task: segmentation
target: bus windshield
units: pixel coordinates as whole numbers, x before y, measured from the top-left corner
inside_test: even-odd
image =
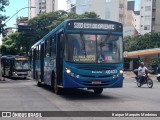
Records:
[[[85,63],[117,63],[122,62],[123,58],[122,54],[123,46],[122,36],[112,35],[104,35],[86,34],[81,35],[79,34],[68,34],[67,37],[68,41],[66,46],[67,48],[67,52],[68,56],[67,60],[72,62]]]
[[[18,62],[16,59],[15,64],[15,69],[20,70],[26,70],[27,69],[28,71],[29,67],[29,62],[27,61],[22,60],[18,60]]]

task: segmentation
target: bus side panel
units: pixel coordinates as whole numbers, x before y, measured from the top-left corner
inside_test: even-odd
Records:
[[[35,60],[35,79],[40,81],[40,60]]]
[[[48,85],[51,85],[51,79],[52,71],[50,70],[51,66],[50,68],[51,65],[50,60],[51,62],[51,58],[50,57],[46,57],[45,59],[44,57],[44,83]]]

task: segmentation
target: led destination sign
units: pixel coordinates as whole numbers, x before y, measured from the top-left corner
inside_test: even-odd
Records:
[[[26,58],[15,58],[15,60],[29,60]]]
[[[69,21],[67,25],[67,29],[71,29],[82,30],[102,30],[117,31],[122,31],[122,25],[117,23],[110,22],[106,22],[102,21],[104,22],[89,21],[83,21],[85,22],[79,21]]]
[[[98,23],[86,23],[74,22],[74,29],[96,29],[109,30],[114,30],[115,29],[115,25],[114,24],[110,24]]]

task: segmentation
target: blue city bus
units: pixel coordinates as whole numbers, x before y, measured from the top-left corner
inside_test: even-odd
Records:
[[[25,79],[30,76],[30,66],[28,57],[16,55],[5,55],[1,57],[1,73],[3,77],[16,78],[25,78]]]
[[[95,19],[72,19],[64,21],[54,29],[52,30],[46,35],[31,47],[32,59],[32,73],[33,79],[37,80],[37,85],[40,86],[44,84],[51,86],[56,94],[60,94],[64,88],[84,88],[93,89],[95,94],[101,94],[104,88],[122,88],[123,84],[123,27],[121,23],[116,22],[107,20]]]

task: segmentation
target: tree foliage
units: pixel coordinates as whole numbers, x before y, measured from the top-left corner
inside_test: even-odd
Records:
[[[1,4],[0,8],[0,12],[1,11],[5,12],[5,6],[8,6],[9,4],[9,0],[0,0],[0,6]]]
[[[160,65],[160,58],[152,58],[151,60],[151,64],[154,65]]]
[[[149,33],[147,34],[146,34],[142,36],[143,35],[137,36],[131,37],[131,36],[124,38],[124,43],[126,52],[127,51],[131,51],[142,50],[146,49],[159,48],[160,46],[160,33]]]
[[[39,40],[50,31],[60,24],[63,21],[68,19],[85,18],[97,18],[99,17],[96,13],[92,12],[87,12],[83,14],[79,15],[74,13],[68,13],[65,11],[62,10],[58,11],[49,13],[45,13],[41,14],[34,18],[29,20],[28,23],[29,26],[33,26],[32,27],[34,30],[35,31],[30,34],[28,35],[29,34],[19,33],[17,32],[7,37],[3,40],[3,43],[1,48],[2,50],[2,54],[16,54],[27,55],[28,51],[29,51],[31,46]]]
[[[79,15],[75,13],[67,13],[66,11],[60,10],[59,11],[47,13],[41,14],[38,16],[30,20],[29,19],[28,25],[33,27],[32,28],[35,30],[34,38],[35,42],[40,39],[50,31],[53,29],[59,24],[63,21],[68,19],[85,18],[97,18],[99,17],[96,13],[92,12],[87,12],[83,14]]]
[[[3,43],[1,47],[1,50],[2,54],[13,54],[14,55],[18,53],[16,52],[20,52],[22,47],[21,43],[22,37],[23,36],[19,33],[17,32],[13,34],[8,36],[9,37],[5,37],[3,40]]]
[[[8,18],[6,15],[2,15],[2,13],[0,13],[0,35],[2,33],[3,35],[4,31],[5,24],[1,23],[4,21]],[[9,4],[9,0],[0,0],[0,12],[5,12],[5,6],[8,6]]]

